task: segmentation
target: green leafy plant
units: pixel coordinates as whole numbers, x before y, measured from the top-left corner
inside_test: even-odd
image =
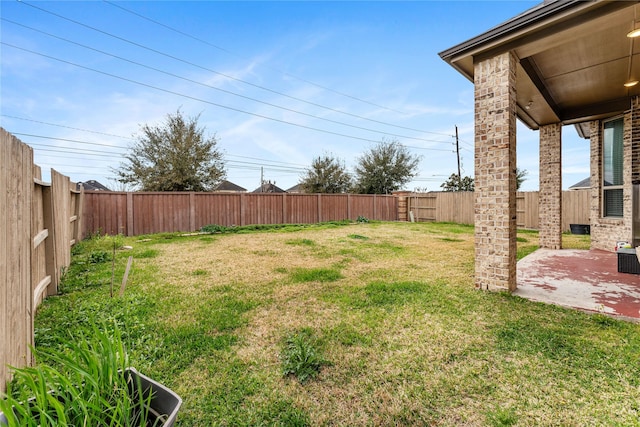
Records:
[[[149,415],[149,406],[152,396],[130,391],[141,388],[126,371],[128,360],[120,333],[115,326],[111,333],[94,326],[91,336],[82,336],[76,340],[70,340],[62,350],[33,350],[37,363],[34,367],[13,368],[14,379],[8,386],[6,395],[0,400],[0,409],[8,420],[8,426],[56,426],[60,425],[79,426],[107,426],[160,425],[162,418],[152,421]]]
[[[109,260],[109,255],[106,251],[102,250],[97,250],[92,252],[91,252],[88,259],[89,263],[93,264],[97,264],[105,262]]]
[[[295,376],[300,383],[304,383],[316,377],[322,367],[331,363],[322,356],[316,337],[310,329],[304,329],[298,332],[289,334],[284,340],[282,350],[280,355],[283,373],[284,376]]]
[[[361,216],[358,216],[356,222],[359,223],[368,223],[369,221],[369,219],[367,217],[363,216],[359,215]]]
[[[223,233],[227,232],[227,227],[215,224],[210,224],[202,227],[201,227],[200,231],[204,233],[212,233],[210,234],[219,233]]]

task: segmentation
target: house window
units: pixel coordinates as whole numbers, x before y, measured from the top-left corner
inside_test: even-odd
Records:
[[[603,217],[623,217],[623,118],[610,121],[604,123],[603,146]]]

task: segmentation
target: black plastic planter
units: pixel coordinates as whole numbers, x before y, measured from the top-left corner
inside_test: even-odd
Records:
[[[174,392],[165,386],[150,378],[140,373],[135,368],[127,368],[125,371],[125,377],[129,386],[129,392],[136,400],[141,397],[136,393],[142,393],[142,397],[146,400],[151,396],[148,411],[147,425],[162,427],[172,427],[176,420],[177,415],[183,400]],[[8,420],[1,411],[0,413],[0,427],[8,426]]]
[[[174,425],[182,400],[177,394],[165,386],[142,374],[133,368],[128,368],[124,373],[133,381],[128,381],[130,388],[129,392],[132,394],[142,391],[144,399],[148,397],[151,392],[151,398],[149,410],[149,424],[153,425],[157,419],[164,419],[163,423],[154,424],[165,427],[171,427]],[[136,389],[138,383],[140,384],[140,388]]]

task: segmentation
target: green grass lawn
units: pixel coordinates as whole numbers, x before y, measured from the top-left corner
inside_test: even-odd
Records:
[[[119,325],[133,366],[175,390],[185,400],[179,415],[179,426],[275,425],[286,426],[323,425],[441,425],[445,426],[640,425],[640,325],[528,301],[507,294],[476,291],[473,284],[474,254],[473,227],[453,224],[372,222],[357,224],[331,224],[258,229],[185,237],[169,234],[130,238],[97,237],[77,245],[60,295],[47,299],[35,318],[37,347],[56,347],[102,322]],[[134,249],[115,251],[115,295],[129,255],[135,258],[124,297],[110,297],[113,245],[130,245]],[[518,257],[537,249],[537,232],[518,232]],[[588,236],[564,235],[564,247],[589,248]]]

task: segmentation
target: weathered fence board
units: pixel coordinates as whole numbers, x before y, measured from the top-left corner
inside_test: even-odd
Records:
[[[537,229],[539,222],[539,213],[538,203],[539,199],[538,192],[518,192],[516,198],[517,221],[516,223],[518,228],[533,229]]]
[[[225,226],[260,224],[311,223],[349,219],[355,220],[360,216],[378,220],[397,220],[397,197],[382,195],[252,193],[197,193],[183,192],[161,193],[148,192],[122,193],[95,191],[84,192],[85,201],[83,213],[84,235],[95,233],[137,235],[164,232],[194,231],[208,224],[215,224]]]
[[[23,366],[30,361],[29,346],[34,342],[30,332],[32,323],[31,312],[31,250],[32,246],[31,233],[31,203],[33,188],[34,169],[32,149],[22,143],[16,138],[2,130],[0,158],[3,164],[0,170],[0,187],[2,191],[0,227],[1,244],[0,249],[0,284],[2,291],[0,296],[3,306],[0,324],[0,339],[2,351],[0,362],[1,385],[3,390],[9,376],[7,365]]]
[[[31,231],[35,234],[32,240],[31,262],[32,292],[32,305],[36,306],[42,301],[43,297],[51,278],[47,273],[46,264],[46,242],[49,235],[49,231],[45,224],[44,217],[44,199],[43,185],[41,185],[41,173],[40,168],[36,166],[34,169],[34,183],[31,218]]]
[[[416,193],[406,195],[408,215],[413,215],[415,221],[426,221],[453,222],[467,224],[474,224],[474,192],[435,192],[422,194]],[[590,190],[585,190],[563,191],[563,222],[562,226],[564,231],[569,231],[571,224],[589,224],[589,210]],[[516,208],[517,216],[516,223],[519,228],[538,229],[539,196],[537,192],[517,192],[516,197]]]
[[[9,329],[7,325],[9,319],[8,315],[1,313],[9,313],[10,309],[8,297],[13,290],[13,284],[8,283],[9,269],[7,256],[9,253],[8,240],[9,242],[8,230],[11,225],[8,221],[9,211],[9,184],[12,178],[9,168],[2,167],[0,170],[0,189],[4,189],[0,195],[0,235],[7,237],[0,239],[0,274],[0,343],[0,347],[4,347],[10,342]],[[2,350],[2,357],[0,357],[0,380],[1,390],[4,391],[5,381],[8,377],[7,367],[6,364],[11,362],[8,350]],[[11,143],[3,131],[0,137],[0,159],[5,159],[8,157],[9,147]],[[6,161],[2,161],[3,166]]]
[[[195,212],[194,229],[200,228],[204,225],[213,224],[225,225],[226,226],[240,225],[242,216],[241,205],[241,198],[236,194],[219,194],[213,195],[210,193],[195,193]]]
[[[408,198],[408,207],[407,205],[408,214],[413,221],[420,222],[426,221],[431,222],[437,220],[436,213],[436,208],[437,198],[439,193],[424,193],[426,194],[412,193]]]
[[[570,230],[570,224],[590,224],[590,210],[591,190],[576,190],[563,192],[563,208],[562,212],[563,224],[562,223],[563,230]]]
[[[320,197],[306,197],[306,195],[300,194],[287,194],[286,199],[287,215],[286,222],[291,223],[309,223],[320,222],[319,203]]]
[[[207,224],[216,224],[226,226],[256,224],[309,223],[348,219],[355,220],[360,216],[380,220],[405,220],[399,213],[398,197],[382,195],[328,194],[190,193],[132,193],[86,192],[84,208],[84,234],[99,232],[110,234],[136,235],[163,232],[194,231]],[[407,205],[407,221],[412,214],[415,221],[433,221],[472,224],[474,220],[474,192],[440,192],[439,193],[405,194]],[[563,230],[569,230],[569,223],[588,223],[588,191],[568,191],[563,193]],[[519,192],[516,197],[517,223],[519,228],[538,229],[538,192]]]
[[[76,192],[67,177],[52,171],[52,184],[42,183],[40,168],[33,163],[33,150],[0,127],[0,237],[0,316],[0,391],[4,391],[10,376],[7,365],[19,367],[31,363],[30,345],[33,345],[33,316],[43,297],[56,292],[61,269],[70,264],[70,244],[80,238],[81,225],[82,192]]]
[[[443,192],[437,193],[436,204],[435,202],[436,221],[443,222],[454,222],[464,224],[473,224],[474,220],[474,192]]]

